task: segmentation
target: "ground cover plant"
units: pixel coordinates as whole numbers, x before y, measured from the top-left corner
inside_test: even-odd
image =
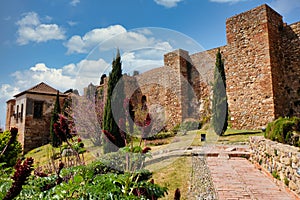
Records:
[[[269,123],[266,129],[264,136],[269,139],[275,141],[286,144],[288,144],[299,147],[300,145],[300,118],[295,117],[289,118],[287,117],[283,118],[281,117]]]

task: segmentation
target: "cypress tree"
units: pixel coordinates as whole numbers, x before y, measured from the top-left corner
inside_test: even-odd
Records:
[[[125,98],[124,91],[124,86],[121,81],[118,81],[122,78],[121,59],[120,54],[118,49],[116,57],[112,63],[112,70],[109,75],[107,94],[107,98],[104,110],[103,119],[103,130],[104,130],[112,135],[115,141],[109,141],[115,145],[113,145],[108,142],[104,142],[104,153],[112,152],[118,150],[118,147],[124,147],[125,143],[124,139],[121,134],[117,123],[121,119],[125,117],[124,112],[123,106],[124,96]],[[117,106],[117,110],[116,108],[113,109],[118,111],[117,113],[112,111],[112,106]],[[118,91],[112,91],[118,83]]]
[[[212,107],[212,123],[214,130],[217,135],[223,135],[226,130],[227,130],[228,122],[228,108],[226,90],[226,80],[224,67],[224,63],[222,59],[222,56],[219,49],[216,55],[216,60],[214,74],[213,94]]]
[[[59,118],[59,113],[60,115],[61,111],[59,100],[59,91],[57,91],[56,100],[54,106],[54,108],[52,114],[50,124],[50,130],[51,144],[53,147],[57,147],[63,143],[61,141],[55,133],[54,130],[54,123],[56,123],[57,122]]]

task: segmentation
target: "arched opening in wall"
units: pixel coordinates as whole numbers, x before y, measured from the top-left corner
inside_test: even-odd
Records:
[[[144,94],[141,99],[142,106],[142,110],[146,110],[147,108],[147,98]]]
[[[143,95],[141,100],[143,105],[145,103],[147,102],[147,97],[144,95]]]

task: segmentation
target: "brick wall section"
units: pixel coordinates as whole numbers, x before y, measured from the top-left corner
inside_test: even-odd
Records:
[[[284,77],[281,79],[284,80],[284,86],[285,93],[282,93],[288,97],[287,101],[282,104],[286,106],[285,111],[285,115],[294,115],[300,117],[300,55],[300,22],[289,25],[285,25],[285,23],[281,32],[282,38],[282,43],[284,67]]]
[[[16,100],[15,99],[11,99],[5,103],[7,104],[6,107],[6,119],[5,130],[9,130],[11,128],[9,127],[14,127],[15,125],[13,120],[14,118],[13,119],[14,111],[15,113],[14,107],[16,103]]]
[[[220,48],[225,64],[225,68],[228,102],[232,127],[236,129],[259,129],[266,126],[269,122],[280,116],[300,116],[300,22],[289,25],[284,24],[280,15],[267,5],[262,5],[253,9],[230,18],[226,20],[226,27],[227,45],[191,55],[186,51],[180,49],[164,55],[164,66],[144,73],[135,77],[139,87],[138,96],[145,95],[149,105],[156,104],[163,106],[166,116],[166,125],[170,128],[190,117],[200,119],[210,114],[206,111],[211,108],[208,102],[213,98],[210,84],[213,83],[213,73],[215,65],[215,55]]]
[[[231,115],[231,122],[233,127],[239,129],[251,129],[263,126],[274,119],[274,98],[272,84],[271,65],[270,60],[268,28],[268,19],[266,10],[267,6],[263,5],[261,6],[241,14],[228,19],[226,22],[227,38],[227,43],[225,58],[226,73],[228,102]]]
[[[11,116],[9,125],[7,129],[11,127],[18,127],[18,141],[22,144],[23,152],[24,154],[33,149],[48,143],[50,142],[50,122],[53,109],[56,97],[55,95],[27,94],[29,93],[16,97],[15,104],[18,105],[24,104],[24,108],[23,115],[18,117],[18,121],[15,116]],[[34,107],[34,101],[39,101],[43,102],[43,110],[42,117],[38,119],[33,117]],[[62,96],[60,99],[61,108],[63,105],[63,101],[66,96]]]
[[[166,113],[165,114],[165,122],[166,128],[170,129],[177,124],[182,122],[183,118],[182,100],[181,85],[180,81],[182,77],[180,76],[179,68],[180,58],[177,53],[172,52],[165,55],[165,63],[169,63],[163,67],[157,68],[146,72],[137,76],[137,81],[143,95],[145,95],[147,99],[147,104],[149,108],[153,105],[157,105],[164,108],[162,112]]]
[[[269,51],[271,70],[274,101],[274,117],[277,118],[280,116],[284,116],[288,115],[288,110],[289,106],[287,102],[288,102],[288,95],[284,87],[284,76],[286,71],[285,68],[285,63],[283,57],[284,53],[284,49],[282,43],[281,36],[282,38],[283,25],[282,16],[270,8],[271,7],[266,6],[267,21],[268,35]]]

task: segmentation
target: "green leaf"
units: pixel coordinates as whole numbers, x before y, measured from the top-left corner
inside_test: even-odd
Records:
[[[84,181],[83,177],[81,175],[77,174],[76,174],[73,179],[75,184],[76,182],[78,184]]]

